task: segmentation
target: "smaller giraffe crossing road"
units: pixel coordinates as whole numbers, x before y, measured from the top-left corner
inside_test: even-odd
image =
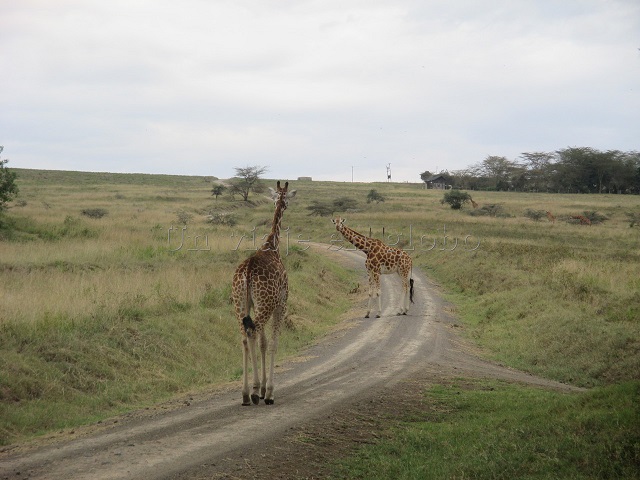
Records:
[[[0,479],[158,479],[237,478],[225,470],[231,462],[240,463],[246,454],[280,448],[279,438],[303,422],[320,421],[359,399],[384,395],[393,397],[393,385],[422,371],[431,370],[457,377],[462,375],[490,377],[566,390],[570,387],[515,371],[480,359],[455,332],[456,320],[447,315],[445,305],[436,295],[436,288],[414,267],[415,299],[407,315],[395,315],[386,307],[398,304],[399,287],[386,278],[382,282],[384,302],[381,318],[362,319],[363,306],[338,329],[296,359],[284,363],[277,370],[278,397],[274,405],[241,407],[237,383],[165,410],[159,408],[124,416],[87,429],[79,429],[74,438],[37,446],[22,446],[0,452]],[[314,245],[313,249],[362,270],[364,279],[364,254],[354,251],[330,251],[327,245]]]

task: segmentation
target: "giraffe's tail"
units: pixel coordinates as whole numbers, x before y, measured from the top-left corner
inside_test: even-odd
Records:
[[[254,323],[250,316],[251,302],[251,279],[252,263],[253,257],[251,257],[248,262],[246,276],[246,316],[242,318],[242,322],[246,335],[249,337],[251,337],[256,328]]]
[[[249,314],[242,319],[243,326],[248,337],[251,337],[256,327],[254,323]]]
[[[410,278],[409,282],[410,284],[409,294],[411,303],[414,303],[414,282],[413,278]]]

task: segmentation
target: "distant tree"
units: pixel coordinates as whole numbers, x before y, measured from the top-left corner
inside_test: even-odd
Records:
[[[8,163],[8,159],[2,160],[0,158],[0,211],[6,209],[6,204],[14,198],[18,193],[18,188],[15,182],[16,176],[17,176],[15,172],[11,172],[5,165]],[[1,146],[0,145],[0,155],[5,147]]]
[[[250,192],[259,193],[265,190],[261,180],[260,176],[266,172],[268,168],[266,167],[254,166],[248,167],[234,167],[236,171],[236,177],[231,180],[230,193],[233,195],[237,194],[241,195],[244,201],[248,201]]]
[[[221,184],[216,184],[212,189],[212,196],[216,196],[215,197],[217,201],[218,196],[222,194],[226,189],[226,187],[225,186]]]
[[[493,181],[495,190],[509,190],[512,184],[518,165],[504,157],[498,156],[488,156],[478,167],[478,170],[481,176],[483,176]]]
[[[528,174],[528,187],[530,190],[541,191],[548,191],[550,185],[551,175],[553,171],[553,164],[554,156],[552,153],[542,152],[527,152],[520,155],[524,159]]]
[[[423,182],[426,182],[429,178],[433,176],[433,175],[430,171],[426,170],[420,174],[420,177]]]
[[[377,190],[373,189],[371,189],[368,194],[367,197],[367,203],[375,202],[377,203],[384,202],[384,198]]]
[[[466,192],[459,190],[453,189],[453,190],[446,191],[441,202],[443,204],[448,203],[452,209],[458,210],[462,208],[465,203],[471,202],[471,196]]]
[[[333,204],[329,202],[323,202],[316,200],[312,200],[311,205],[306,208],[310,211],[309,216],[330,216],[333,214],[334,210]]]

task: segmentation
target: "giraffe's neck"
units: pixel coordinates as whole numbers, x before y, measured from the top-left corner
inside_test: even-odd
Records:
[[[279,251],[279,244],[280,230],[282,217],[284,210],[282,202],[278,202],[274,214],[273,222],[271,231],[263,245],[263,250]]]
[[[371,240],[355,231],[343,225],[341,225],[340,232],[347,240],[357,248],[367,253],[370,248],[371,244]]]

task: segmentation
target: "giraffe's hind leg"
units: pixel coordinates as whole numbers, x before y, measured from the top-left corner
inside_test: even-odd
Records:
[[[266,390],[264,400],[266,405],[274,405],[274,380],[275,358],[277,352],[279,340],[279,334],[281,322],[284,316],[285,311],[285,307],[277,307],[273,313],[272,336],[267,348],[269,359],[269,371],[266,380]]]
[[[261,332],[260,339],[261,366],[261,370],[262,378],[260,384],[260,399],[265,399],[267,377],[266,364],[267,342],[266,334],[264,328]],[[256,391],[256,387],[254,385],[254,392]]]
[[[253,383],[253,390],[250,396],[251,402],[256,405],[259,403],[259,396],[256,391],[259,389],[258,368],[257,356],[256,347],[256,339],[254,333],[248,340],[249,347],[249,351],[251,358],[252,365]],[[243,393],[243,406],[244,404],[244,395]],[[248,383],[247,385],[247,393],[248,391]],[[244,374],[248,376],[247,372]]]
[[[248,367],[250,355],[247,337],[243,337],[242,341],[243,353],[243,377],[242,400],[242,405],[245,406],[251,405],[250,396],[249,391],[250,393],[248,378]]]

